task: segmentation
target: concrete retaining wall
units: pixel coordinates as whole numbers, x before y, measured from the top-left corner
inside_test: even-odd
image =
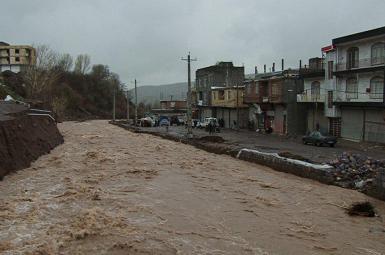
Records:
[[[275,153],[270,153],[262,152],[255,150],[243,149],[238,152],[237,158],[247,161],[256,163],[267,166],[279,171],[293,174],[302,177],[316,180],[326,184],[332,184],[334,179],[332,173],[334,168],[332,166],[326,165],[308,163],[303,161],[282,157]]]

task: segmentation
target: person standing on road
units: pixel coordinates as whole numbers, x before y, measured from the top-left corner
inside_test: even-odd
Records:
[[[208,124],[208,129],[210,136],[212,134],[213,126],[211,120]]]

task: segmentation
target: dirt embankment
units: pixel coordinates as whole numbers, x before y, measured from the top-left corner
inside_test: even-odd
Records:
[[[33,116],[25,114],[9,120],[0,121],[0,180],[7,174],[13,171],[24,168],[29,166],[31,162],[35,160],[40,156],[47,153],[52,149],[63,142],[64,140],[57,127],[55,121],[48,116]]]

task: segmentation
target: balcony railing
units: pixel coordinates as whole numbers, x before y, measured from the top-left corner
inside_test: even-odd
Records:
[[[325,95],[317,94],[306,93],[304,94],[297,94],[297,102],[300,103],[316,103],[314,102],[320,103],[324,103],[326,98]]]
[[[299,70],[299,74],[303,77],[308,78],[312,77],[323,76],[325,74],[325,70],[322,63],[322,65],[321,65],[317,67],[308,67],[302,68]]]
[[[377,58],[371,58],[359,59],[358,61],[346,62],[341,62],[336,64],[335,67],[335,71],[341,71],[354,70],[364,68],[368,68],[372,67],[383,66],[385,62],[385,57],[379,57]]]
[[[335,102],[383,102],[383,93],[377,92],[379,93],[371,92],[367,93],[361,92],[345,92],[341,91],[341,92],[335,94],[333,100]]]

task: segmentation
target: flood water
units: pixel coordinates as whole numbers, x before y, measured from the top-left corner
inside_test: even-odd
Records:
[[[360,193],[277,172],[269,168],[238,160],[228,156],[212,154],[187,145],[144,134],[135,134],[109,124],[105,121],[66,122],[58,126],[65,137],[65,143],[33,163],[31,167],[6,177],[0,184],[0,254],[296,254],[384,254],[385,250],[385,203],[368,197]],[[374,204],[380,216],[375,218],[349,217],[342,208],[356,201],[369,201]]]

